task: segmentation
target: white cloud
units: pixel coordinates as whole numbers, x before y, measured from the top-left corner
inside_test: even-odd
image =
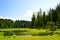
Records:
[[[27,10],[25,14],[24,13],[24,17],[31,17],[33,13],[33,10]]]
[[[0,18],[6,19],[2,16],[0,16]]]
[[[10,19],[14,21],[17,20],[22,20],[18,17],[15,18],[11,17],[7,17],[4,19]]]
[[[10,19],[16,21],[14,20],[19,20],[21,19],[17,17],[17,18],[10,17],[6,17],[0,16],[0,18],[5,19]]]
[[[33,10],[27,10],[24,15],[23,15],[20,17],[6,17],[0,16],[0,18],[6,19],[10,19],[15,21],[16,20],[26,20],[31,21],[31,18],[33,14]]]
[[[22,18],[25,20],[31,20],[31,18],[33,14],[33,10],[27,10],[25,14],[24,14]]]
[[[6,19],[8,19],[17,20],[11,17],[6,17]]]

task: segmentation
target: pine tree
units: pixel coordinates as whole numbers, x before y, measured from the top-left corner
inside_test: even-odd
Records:
[[[36,18],[35,13],[33,13],[32,18],[31,24],[31,28],[34,28],[35,26],[35,20]]]
[[[46,25],[46,19],[45,10],[43,13],[43,24]]]
[[[52,21],[52,12],[51,7],[48,13],[48,19],[49,17],[48,21]]]
[[[42,15],[41,8],[39,12],[37,12],[36,24],[36,27],[39,28],[43,27],[42,26],[42,17],[41,13]]]
[[[58,17],[58,22],[60,25],[60,3],[59,3],[56,8],[56,10]]]

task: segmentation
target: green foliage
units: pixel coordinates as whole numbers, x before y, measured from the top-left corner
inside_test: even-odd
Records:
[[[46,14],[47,13],[43,12],[43,24],[46,25]]]
[[[17,20],[14,22],[14,28],[29,28],[30,26],[30,21],[26,21],[22,20],[21,21]]]
[[[56,8],[56,10],[58,17],[58,22],[60,25],[60,4],[58,4]]]
[[[10,19],[0,19],[0,28],[12,28],[13,26],[13,21]]]
[[[38,13],[37,11],[37,17],[35,23],[35,27],[37,28],[41,27],[39,28],[47,28],[45,26],[48,24],[46,23],[50,21],[51,23],[51,21],[55,23],[56,24],[50,23],[56,26],[59,26],[58,28],[60,28],[60,25],[59,27],[60,23],[60,10],[59,12],[60,8],[60,4],[58,5],[57,5],[56,9],[51,9],[51,7],[47,15],[44,15],[47,13],[43,12],[43,17],[42,14],[41,9]],[[53,28],[54,28],[54,27],[53,26]]]
[[[43,24],[42,19],[42,15],[41,8],[39,12],[37,12],[36,24],[35,22],[36,28],[41,28],[42,26],[42,22]]]
[[[52,21],[52,10],[50,9],[48,13],[48,21]]]
[[[52,31],[53,34],[55,30],[56,32],[57,26],[55,26],[55,23],[51,21],[49,22],[47,22],[47,28],[51,31]]]
[[[35,13],[33,13],[32,18],[31,24],[31,28],[35,28],[35,25],[36,17]]]

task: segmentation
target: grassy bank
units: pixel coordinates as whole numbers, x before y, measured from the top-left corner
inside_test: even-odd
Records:
[[[0,36],[0,40],[60,40],[60,34],[59,36],[57,35],[54,35],[50,36],[15,36],[17,37],[11,36]]]
[[[53,35],[45,35],[50,32],[49,31],[45,29],[35,29],[23,28],[12,28],[8,29],[0,29],[1,33],[0,31],[0,40],[60,40],[60,30],[59,29],[53,33],[55,34]],[[34,34],[36,35],[34,36],[29,35],[31,36],[26,36],[22,35],[24,36],[19,35],[13,36],[5,36],[3,35],[5,31],[10,31],[11,32],[15,30],[19,31],[17,30],[23,31],[22,34]],[[39,34],[39,35],[38,35],[35,34]],[[40,33],[41,35],[40,37]],[[24,32],[24,30],[25,30],[25,31]],[[3,31],[4,31],[4,32],[3,33]],[[44,36],[43,37],[43,35],[44,35]]]

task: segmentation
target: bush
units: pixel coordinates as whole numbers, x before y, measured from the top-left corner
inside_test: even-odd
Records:
[[[4,36],[12,36],[13,34],[13,32],[7,31],[5,31],[4,34]]]
[[[52,34],[51,32],[50,32],[43,32],[38,34],[41,36],[53,35]]]
[[[55,26],[55,23],[51,21],[52,22],[47,22],[47,28],[51,31],[52,31],[53,34],[55,30],[56,32],[57,26]]]

